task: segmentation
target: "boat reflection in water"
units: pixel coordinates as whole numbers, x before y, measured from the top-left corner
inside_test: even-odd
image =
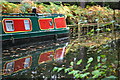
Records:
[[[67,45],[68,45],[68,43],[64,43],[60,44],[56,43],[58,44],[55,46],[51,46],[44,49],[34,51],[33,50],[34,54],[29,53],[25,56],[19,57],[20,58],[15,58],[11,60],[7,60],[5,62],[5,60],[3,61],[4,65],[3,77],[11,76],[15,74],[28,69],[32,69],[32,70],[38,66],[42,65],[43,63],[47,63],[53,61],[62,60],[64,58]]]
[[[42,63],[47,63],[51,61],[54,61],[63,59],[65,55],[66,48],[68,44],[69,40],[69,29],[67,28],[65,19],[64,15],[60,14],[37,14],[33,13],[31,14],[4,14],[2,17],[2,35],[0,35],[2,38],[2,55],[3,73],[3,77],[6,77],[14,75],[17,73],[21,73],[21,72],[29,69],[33,69],[40,65],[44,64]]]

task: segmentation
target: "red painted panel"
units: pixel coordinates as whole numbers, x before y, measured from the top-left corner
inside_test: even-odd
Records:
[[[24,24],[24,20],[14,20],[14,27],[15,31],[26,31],[25,28]]]
[[[45,19],[40,19],[38,20],[39,22],[40,29],[44,30],[47,29],[54,29],[54,27],[53,22],[51,26],[50,23],[51,21],[52,23],[52,19],[51,18],[47,18]]]
[[[10,62],[5,63],[4,68],[5,69],[7,68],[7,64],[11,63],[12,62],[13,62],[13,66],[12,64],[13,68],[11,72],[7,72],[5,71],[4,74],[7,75],[12,73],[15,72],[25,69],[27,68],[24,68],[25,62],[26,59],[29,58],[30,58],[30,62],[27,64],[29,64],[29,68],[32,62],[32,57],[30,55],[29,57],[19,58],[21,59],[14,60]],[[9,67],[11,66],[10,64]]]
[[[40,55],[38,63],[40,64],[41,63],[52,60],[52,58],[50,58],[51,53],[53,56],[54,52],[55,51],[47,51],[49,52],[45,52],[41,54]]]
[[[66,22],[64,17],[59,17],[61,18],[56,18],[54,19],[56,26],[56,28],[66,28]]]
[[[21,59],[15,61],[14,72],[24,68],[24,64],[25,58]]]
[[[31,31],[32,29],[32,24],[30,20],[31,19],[21,19],[17,18],[19,19],[14,19],[10,18],[12,19],[4,19],[3,22],[3,28],[4,32],[8,33],[21,32]],[[5,20],[6,21],[7,20],[12,20],[13,21],[14,31],[7,31],[6,26]],[[29,21],[30,29],[31,30],[25,30],[25,27],[24,20],[28,20]]]
[[[64,57],[64,54],[62,55],[63,48],[60,48],[56,50],[55,53],[54,58],[56,59],[62,57]]]

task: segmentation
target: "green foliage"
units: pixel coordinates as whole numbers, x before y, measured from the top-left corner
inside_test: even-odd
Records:
[[[67,68],[65,69],[64,70],[65,74],[66,73],[74,69],[72,68]]]
[[[58,67],[54,67],[53,71],[57,71],[58,69]]]
[[[99,70],[94,70],[96,71],[92,71],[92,72],[93,77],[91,78],[97,78],[103,74],[103,72]]]
[[[111,29],[110,28],[106,28],[106,31],[111,31]]]
[[[109,51],[110,47],[110,45],[108,44],[104,45],[99,46],[99,48],[95,46],[93,46],[89,47],[90,52],[94,51],[94,53],[99,54],[96,58],[90,57],[88,59],[86,63],[87,63],[83,69],[79,69],[82,67],[80,67],[83,62],[83,59],[81,59],[77,61],[72,61],[68,64],[71,66],[68,67],[59,67],[60,69],[63,68],[61,69],[65,71],[63,72],[69,75],[72,76],[77,79],[83,78],[86,79],[95,79],[93,78],[98,79],[105,80],[109,78],[111,78],[111,80],[113,79],[113,80],[117,78],[116,76],[112,74],[115,69],[115,67],[113,70],[113,66],[112,68],[109,63],[109,66],[107,60],[109,59],[107,55],[105,54],[101,54],[102,52],[106,53],[106,51]],[[54,72],[58,72],[58,73],[62,71],[60,70],[61,71],[56,71]],[[79,68],[74,68],[77,66]]]
[[[86,69],[81,70],[83,71],[76,70],[72,68],[64,68],[66,67],[62,68],[54,67],[53,71],[55,71],[59,72],[63,69],[65,70],[63,71],[69,75],[72,75],[77,78],[84,78],[90,74],[90,72],[83,72],[89,69],[88,68],[91,64],[91,63],[93,60],[93,58],[91,57],[89,58],[87,63],[88,63],[85,68]],[[79,62],[78,60],[76,64],[79,65],[82,63],[82,59],[79,60]],[[70,65],[73,66],[74,64],[73,63],[75,62],[71,62]]]
[[[82,63],[82,59],[80,59],[77,63],[77,65],[80,65]]]
[[[72,5],[68,4],[69,5],[62,5],[65,3],[59,2],[48,2],[51,4],[49,5],[42,3],[36,4],[39,2],[26,1],[22,1],[21,5],[20,3],[19,6],[15,4],[7,2],[7,0],[5,3],[5,1],[1,3],[0,4],[2,7],[3,5],[3,11],[1,12],[6,13],[6,12],[11,13],[16,13],[16,10],[9,11],[10,8],[10,10],[14,8],[18,8],[16,9],[20,12],[21,10],[21,13],[31,13],[32,7],[37,7],[37,13],[58,13],[63,14],[65,15],[67,19],[67,23],[70,24],[78,24],[78,20],[80,20],[81,19],[83,23],[93,23],[97,22],[97,19],[99,19],[99,22],[108,22],[112,20],[113,20],[113,14],[112,14],[114,10],[111,9],[106,7],[102,7],[98,5],[94,6],[89,6],[89,5],[85,8],[81,8],[81,7],[76,5]],[[116,12],[117,15],[115,16],[117,17],[119,16],[119,12]],[[7,9],[8,7],[9,9]],[[102,14],[103,13],[105,14]]]
[[[91,58],[89,58],[87,63],[91,63],[93,60],[92,56]]]
[[[100,56],[97,56],[97,62],[100,62]],[[98,51],[98,53],[99,53],[99,52]]]
[[[64,69],[62,68],[54,67],[53,71],[61,72],[60,71]]]
[[[62,68],[58,68],[57,72],[59,72],[64,69]]]
[[[83,74],[80,74],[80,78],[84,78],[90,74],[91,73],[87,72]]]
[[[112,75],[111,76],[101,79],[102,80],[117,80],[117,77]]]
[[[20,8],[21,11],[25,13],[29,13],[32,9],[32,5],[30,3],[26,2],[24,2],[23,0],[22,5]]]
[[[78,73],[80,71],[78,70],[75,70],[68,72],[69,75],[73,74],[74,75]]]
[[[70,62],[70,65],[73,66],[74,62]]]

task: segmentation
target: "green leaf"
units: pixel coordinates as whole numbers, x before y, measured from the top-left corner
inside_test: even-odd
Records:
[[[53,70],[54,72],[58,70],[58,67],[54,67]]]
[[[70,62],[70,65],[73,66],[73,63],[75,62]]]
[[[99,55],[103,58],[105,58],[107,56],[105,55]]]
[[[74,70],[68,73],[70,75],[74,73]]]
[[[98,78],[98,75],[95,75],[91,78]]]
[[[102,79],[100,80],[116,80],[117,77],[113,75],[110,76]]]
[[[73,76],[74,75],[78,74],[79,70],[74,70]]]
[[[58,68],[57,72],[59,72],[64,68]]]
[[[77,14],[81,13],[79,11],[79,10],[73,11]]]
[[[107,45],[104,45],[103,48],[105,49],[109,47],[108,43]]]
[[[91,72],[93,73],[91,74],[95,75],[100,73],[100,71],[98,70],[96,70]]]
[[[106,62],[107,58],[103,58],[105,59],[102,59],[102,62]]]
[[[76,74],[75,77],[78,78],[80,77],[80,74]]]
[[[70,70],[67,69],[65,69],[64,72],[66,73]]]
[[[100,31],[102,29],[96,29],[96,31]]]
[[[88,69],[88,67],[92,64],[89,64],[91,63],[87,64],[86,69]]]
[[[97,53],[100,53],[101,51],[102,50],[98,50]]]
[[[92,56],[91,58],[89,58],[87,63],[89,63],[93,61],[93,60]]]
[[[65,72],[66,73],[74,68],[68,68],[64,70]]]
[[[74,49],[70,49],[70,51],[74,52],[76,50]]]
[[[91,73],[88,72],[87,73],[81,74],[80,73],[80,78],[84,78]]]
[[[101,67],[102,65],[103,64],[99,63],[98,62],[97,67]]]
[[[95,48],[94,44],[93,46],[90,46],[90,50],[91,49]]]
[[[89,68],[86,68],[81,71],[84,72]]]
[[[112,20],[111,23],[114,23],[115,21],[116,20]]]
[[[107,66],[105,65],[101,66],[104,68],[107,68]]]
[[[80,59],[77,63],[77,65],[80,65],[82,63],[82,59]]]
[[[99,19],[95,19],[96,23]]]
[[[92,74],[95,75],[91,78],[99,78],[97,77],[101,76],[102,72],[99,71],[101,70],[94,70],[96,71],[92,71]]]
[[[100,56],[98,56],[97,59],[98,62],[100,62]]]
[[[68,16],[73,17],[73,15],[72,14],[68,14]]]
[[[104,24],[104,26],[107,26],[113,24],[111,22],[109,23]]]
[[[105,29],[108,31],[111,31],[111,29],[109,28]]]
[[[91,33],[92,32],[88,32],[87,35],[90,35]]]
[[[93,29],[89,32],[94,32],[94,29]]]
[[[112,75],[106,78],[114,79],[112,78],[118,78],[116,76]]]

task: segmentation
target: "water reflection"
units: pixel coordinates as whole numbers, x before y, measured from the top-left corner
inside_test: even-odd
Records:
[[[10,57],[8,59],[8,56],[4,55],[3,56],[3,66],[4,64],[3,68],[4,72],[3,70],[3,77],[4,79],[15,78],[34,78],[38,77],[45,78],[45,76],[41,74],[43,74],[43,73],[38,71],[39,67],[39,66],[43,65],[42,66],[41,70],[43,70],[47,69],[46,65],[52,63],[54,63],[56,61],[62,60],[65,55],[66,48],[68,44],[68,41],[64,42],[61,41],[61,43],[59,42],[58,44],[57,42],[49,44],[42,45],[42,44],[38,46],[35,47],[34,44],[33,47],[29,47],[31,48],[33,48],[29,50],[29,53],[28,50],[25,50],[23,52],[23,48],[22,51],[20,54],[16,54],[10,53]],[[16,48],[15,47],[17,53],[18,52],[17,50],[19,50],[22,48]],[[45,73],[51,73],[51,70],[49,70]],[[7,52],[10,50],[6,50]],[[19,55],[20,56],[17,56],[15,55]],[[15,51],[14,49],[13,51]],[[51,45],[52,44],[54,45]],[[34,47],[34,50],[33,49]],[[26,54],[27,53],[29,54]]]
[[[111,42],[108,44],[106,44],[98,46],[88,47],[84,47],[82,46],[77,49],[75,50],[77,51],[70,51],[70,53],[65,56],[64,59],[65,60],[60,60],[64,57],[61,57],[65,51],[66,49],[66,47],[68,43],[59,44],[58,46],[58,44],[55,46],[54,47],[52,46],[47,49],[43,49],[41,52],[41,50],[36,52],[35,51],[33,56],[33,54],[28,54],[32,56],[32,66],[31,64],[30,69],[26,69],[16,73],[12,73],[9,77],[6,77],[6,79],[9,78],[13,78],[22,79],[20,78],[27,79],[25,78],[30,79],[32,79],[39,80],[43,78],[45,79],[43,80],[47,80],[51,79],[56,80],[63,78],[70,78],[74,79],[74,77],[69,75],[68,75],[62,71],[58,73],[57,72],[53,72],[53,68],[57,66],[58,67],[64,66],[66,67],[70,67],[69,63],[72,61],[76,62],[80,59],[84,59],[82,64],[78,66],[74,65],[74,68],[80,70],[81,70],[85,67],[87,58],[92,57],[94,58],[94,60],[92,64],[91,68],[89,68],[89,70],[90,72],[97,63],[97,57],[101,55],[106,55],[107,57],[107,62],[105,63],[107,67],[111,66],[115,66],[116,67],[116,65],[114,61],[118,61],[115,59],[119,59],[115,57],[117,57],[116,50],[115,51],[117,44],[119,47],[120,40],[115,44]],[[30,61],[29,58],[25,58],[24,61],[28,63]],[[44,57],[44,58],[39,58],[42,56]],[[43,53],[45,55],[42,55]],[[115,69],[116,69],[116,68],[112,67]],[[46,58],[47,59],[43,59],[45,58]],[[120,50],[120,47],[119,48]]]

